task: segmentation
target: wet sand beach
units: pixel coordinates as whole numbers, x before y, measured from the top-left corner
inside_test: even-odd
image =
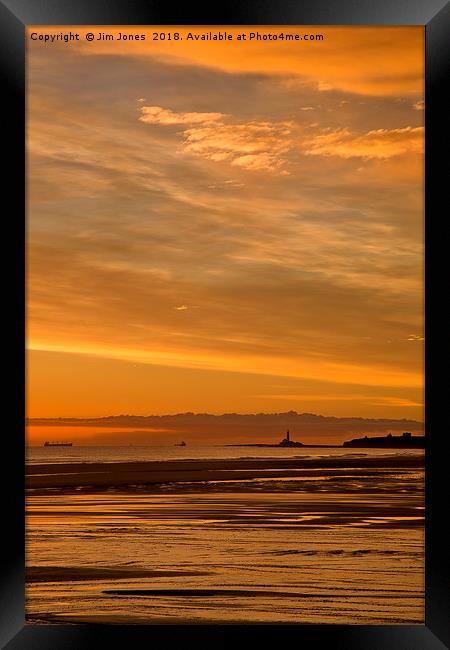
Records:
[[[382,458],[368,457],[289,459],[247,459],[166,461],[122,463],[53,463],[28,465],[26,472],[26,487],[31,490],[54,488],[72,488],[81,486],[101,489],[131,485],[150,485],[168,483],[201,482],[219,480],[231,480],[260,478],[269,476],[276,477],[301,477],[306,471],[368,469],[398,468],[400,462],[403,468],[423,468],[423,456],[402,457],[400,461],[398,456],[387,456]]]
[[[254,459],[129,463],[40,464],[27,467],[27,618],[29,622],[85,622],[165,624],[305,623],[400,624],[424,622],[423,524],[423,454],[407,456],[289,459]]]

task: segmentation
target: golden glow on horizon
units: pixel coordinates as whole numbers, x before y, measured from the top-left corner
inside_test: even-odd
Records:
[[[62,346],[30,342],[29,350],[73,353],[146,364],[155,364],[172,367],[240,372],[268,375],[275,375],[315,380],[325,379],[329,382],[341,384],[355,383],[370,386],[381,386],[418,388],[422,387],[422,373],[396,371],[387,367],[364,366],[341,363],[332,363],[318,359],[301,359],[293,361],[287,358],[243,356],[234,358],[200,354],[192,355],[181,352],[133,350],[120,348],[116,349],[91,346]]]
[[[73,426],[65,425],[61,426],[31,425],[26,425],[27,444],[41,446],[46,441],[67,441],[71,442],[75,445],[92,445],[109,443],[123,445],[129,444],[128,439],[130,435],[134,436],[133,440],[137,443],[144,444],[162,444],[168,440],[178,440],[180,435],[175,432],[169,432],[165,429],[146,428],[145,430],[140,431],[130,427],[111,427],[107,428],[98,426]]]

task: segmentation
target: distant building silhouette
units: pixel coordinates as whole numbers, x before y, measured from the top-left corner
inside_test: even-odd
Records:
[[[299,442],[295,442],[290,439],[290,432],[291,431],[287,430],[286,436],[279,444],[279,446],[284,447],[299,447],[304,446],[303,443]]]
[[[379,437],[369,437],[359,438],[347,441],[343,443],[343,447],[381,447],[404,448],[425,448],[425,436],[413,436],[411,432],[405,432],[400,436],[393,436],[391,432],[385,436]]]

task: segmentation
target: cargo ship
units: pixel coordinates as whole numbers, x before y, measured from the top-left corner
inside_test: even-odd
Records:
[[[70,447],[74,444],[71,442],[63,441],[59,442],[55,441],[45,441],[43,446],[46,447]]]

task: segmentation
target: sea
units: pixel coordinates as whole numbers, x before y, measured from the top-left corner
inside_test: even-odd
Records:
[[[135,445],[121,446],[77,446],[68,447],[58,447],[28,446],[26,450],[26,461],[31,464],[42,463],[75,463],[168,461],[175,460],[254,459],[289,459],[328,458],[339,457],[346,458],[369,457],[404,456],[423,454],[419,449],[389,449],[326,447],[316,447],[296,448],[216,445],[156,446],[139,446]]]

